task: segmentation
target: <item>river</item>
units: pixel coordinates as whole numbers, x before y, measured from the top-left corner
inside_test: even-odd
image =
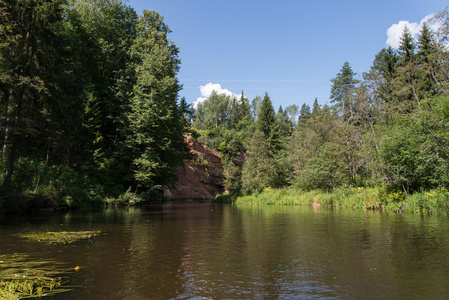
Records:
[[[449,292],[449,219],[444,217],[410,214],[399,215],[392,212],[384,212],[302,206],[244,206],[213,204],[209,202],[178,201],[142,208],[112,209],[96,212],[74,211],[68,213],[21,217],[0,216],[0,254],[27,253],[37,258],[50,258],[64,263],[71,267],[80,266],[79,272],[71,272],[67,279],[73,290],[49,299],[357,299],[447,299]],[[80,230],[100,230],[103,234],[92,239],[66,245],[54,245],[26,240],[19,237],[20,233],[48,231],[75,231]]]

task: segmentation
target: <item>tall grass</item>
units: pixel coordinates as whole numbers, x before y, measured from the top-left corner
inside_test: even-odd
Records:
[[[262,192],[238,197],[230,195],[219,196],[215,200],[223,202],[230,202],[236,204],[265,205],[318,205],[328,207],[343,207],[363,209],[370,209],[394,211],[402,213],[402,212],[423,213],[449,215],[449,192],[445,188],[417,193],[407,196],[402,191],[391,191],[383,187],[360,188],[340,187],[330,192],[318,190],[304,191],[298,188],[282,189],[275,189],[267,188]]]
[[[417,193],[409,196],[404,203],[405,209],[415,212],[420,212],[434,214],[445,215],[449,215],[449,192],[445,188]]]

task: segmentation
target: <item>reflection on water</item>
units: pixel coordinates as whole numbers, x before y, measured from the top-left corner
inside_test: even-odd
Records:
[[[67,214],[20,218],[0,217],[0,254],[31,253],[37,257],[51,258],[82,268],[69,277],[69,284],[75,286],[74,291],[53,297],[53,299],[251,299],[289,299],[293,298],[312,299],[364,299],[368,298],[405,299],[443,298],[449,293],[449,224],[448,219],[433,216],[405,215],[358,210],[281,206],[242,206],[220,205],[203,202],[185,201],[158,205],[146,208],[112,209],[96,213],[72,212]],[[59,231],[64,230],[101,230],[106,235],[72,245],[48,245],[20,239],[18,233],[34,231]]]

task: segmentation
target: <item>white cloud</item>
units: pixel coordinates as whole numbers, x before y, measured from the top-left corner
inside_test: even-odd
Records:
[[[203,97],[209,97],[212,93],[214,91],[218,92],[216,93],[219,94],[225,94],[229,96],[235,95],[232,92],[226,89],[223,89],[220,84],[217,84],[209,83],[204,86],[200,86],[200,91]]]
[[[198,97],[196,101],[192,104],[195,109],[197,105],[205,100],[211,95],[213,91],[217,92],[217,94],[225,94],[225,95],[238,97],[237,95],[230,91],[226,89],[223,89],[220,84],[216,83],[211,83],[211,82],[203,86],[202,84],[199,88],[202,96],[203,97]]]
[[[386,44],[394,48],[398,48],[400,44],[400,39],[403,33],[405,27],[407,27],[411,33],[413,37],[417,38],[424,23],[425,22],[429,22],[427,21],[435,15],[431,14],[422,19],[419,23],[415,22],[404,21],[402,20],[395,24],[389,27],[386,33],[387,35],[387,39]],[[434,23],[429,27],[435,32],[438,28]]]

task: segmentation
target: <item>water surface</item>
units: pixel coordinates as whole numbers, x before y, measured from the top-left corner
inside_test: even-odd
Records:
[[[449,293],[449,220],[444,217],[398,214],[346,209],[315,208],[306,206],[237,206],[212,204],[208,202],[182,201],[142,208],[114,209],[94,213],[79,211],[62,214],[15,218],[0,216],[0,254],[28,253],[35,257],[55,259],[71,267],[80,266],[80,272],[74,272],[67,279],[75,290],[50,298],[58,299],[318,299],[445,299]],[[51,245],[21,239],[17,234],[44,231],[74,231],[79,230],[101,230],[105,235],[70,245]]]

